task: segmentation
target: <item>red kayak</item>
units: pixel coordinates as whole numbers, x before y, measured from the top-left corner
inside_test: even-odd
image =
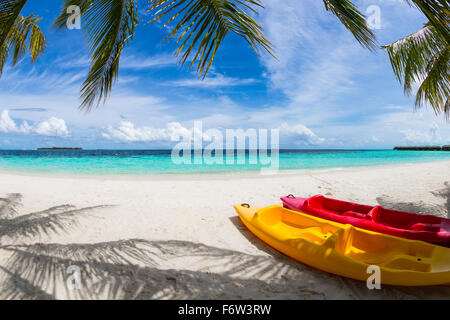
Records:
[[[310,198],[297,198],[291,195],[281,198],[285,208],[309,214],[321,218],[344,224],[350,224],[356,227],[399,237],[450,246],[450,219],[441,218],[431,215],[423,215],[412,213],[386,209],[380,206],[375,207],[347,202],[324,197],[321,195],[317,195]]]

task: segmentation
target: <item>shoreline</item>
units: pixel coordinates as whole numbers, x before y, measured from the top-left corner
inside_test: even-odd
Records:
[[[11,175],[35,177],[44,177],[64,179],[103,180],[147,180],[151,181],[166,180],[187,180],[220,179],[227,178],[227,180],[231,179],[248,178],[273,178],[279,176],[308,174],[319,173],[348,171],[351,172],[355,170],[375,168],[395,168],[405,166],[413,166],[417,164],[438,163],[448,163],[450,168],[450,160],[446,159],[435,159],[431,160],[396,163],[385,163],[366,165],[358,165],[343,167],[317,168],[299,169],[280,169],[274,174],[261,174],[261,170],[214,171],[185,172],[137,173],[120,173],[116,174],[104,173],[76,173],[70,172],[66,173],[56,172],[7,170],[0,168],[0,175]]]

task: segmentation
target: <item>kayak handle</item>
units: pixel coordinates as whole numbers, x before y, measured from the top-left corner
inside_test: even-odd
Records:
[[[290,194],[286,197],[289,198],[296,198],[294,195]]]
[[[241,204],[242,207],[250,208],[250,205],[246,203]]]

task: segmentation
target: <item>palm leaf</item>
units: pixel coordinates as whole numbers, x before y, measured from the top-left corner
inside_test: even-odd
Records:
[[[0,4],[0,77],[4,67],[11,53],[13,54],[12,63],[14,66],[20,58],[29,50],[31,54],[32,63],[43,53],[46,45],[45,37],[38,25],[39,20],[41,19],[32,15],[25,17],[20,16],[21,11],[27,0],[3,0]]]
[[[407,95],[411,94],[416,83],[421,83],[417,93],[415,105],[419,107],[423,106],[426,102],[430,103],[436,113],[443,112],[448,118],[449,114],[448,101],[450,84],[449,55],[449,44],[437,29],[430,22],[420,30],[410,35],[387,46],[383,47],[388,53],[395,75],[399,81],[404,83],[404,90]]]
[[[450,118],[449,98],[450,96],[450,64],[449,60],[450,56],[450,51],[448,45],[445,49],[435,55],[427,65],[427,76],[422,83],[417,92],[415,106],[421,106],[428,102],[431,104],[436,114],[443,112],[448,119]]]
[[[449,4],[448,0],[406,0],[410,5],[414,5],[421,10],[428,19],[430,23],[439,34],[450,44],[450,24]]]
[[[344,25],[354,36],[359,43],[363,46],[371,50],[375,50],[376,44],[375,36],[371,30],[367,26],[366,18],[355,6],[350,0],[324,0],[326,10],[331,11]]]
[[[257,54],[260,47],[269,53],[273,55],[272,45],[263,34],[262,29],[250,16],[249,12],[257,13],[255,8],[262,7],[260,0],[151,0],[149,10],[154,12],[153,23],[167,17],[164,27],[176,20],[176,25],[172,31],[165,39],[177,36],[177,42],[179,46],[176,53],[181,56],[180,63],[185,63],[193,53],[194,54],[190,67],[194,65],[198,58],[197,72],[205,77],[213,62],[218,49],[220,45],[228,33],[232,32],[245,39]]]
[[[3,47],[10,32],[16,21],[16,20],[27,1],[28,0],[2,0],[0,3],[0,47]]]
[[[69,15],[67,12],[68,7],[74,5],[79,6],[83,20],[83,30],[86,35],[92,56],[90,70],[87,78],[84,82],[82,88],[82,103],[80,107],[88,110],[106,100],[111,91],[112,85],[117,79],[120,56],[125,46],[131,42],[137,25],[139,21],[139,17],[137,13],[137,5],[135,0],[66,0],[63,7],[63,11],[54,24],[60,28],[64,28]]]
[[[31,15],[27,17],[19,16],[9,34],[6,42],[13,53],[12,62],[14,66],[20,58],[29,50],[31,55],[32,62],[34,62],[44,51],[46,44],[45,36],[37,24],[40,20],[40,18]]]
[[[9,49],[6,45],[2,45],[1,47],[0,45],[0,76],[2,75],[3,69],[7,61],[9,54]]]

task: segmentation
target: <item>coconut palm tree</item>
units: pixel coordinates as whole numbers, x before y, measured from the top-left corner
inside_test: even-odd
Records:
[[[178,45],[176,52],[182,64],[190,60],[190,67],[196,64],[198,73],[204,78],[212,64],[216,53],[228,33],[235,33],[241,37],[258,53],[262,50],[274,55],[272,45],[264,35],[262,29],[251,16],[263,8],[260,0],[149,0],[147,5],[149,10],[153,15],[152,22],[165,20],[164,26],[173,25],[173,29],[166,38],[175,38]],[[117,78],[121,53],[125,47],[131,43],[137,26],[141,20],[138,13],[138,6],[136,0],[65,0],[62,11],[54,24],[59,28],[64,28],[71,15],[67,9],[72,5],[78,6],[83,17],[83,29],[90,49],[91,57],[90,70],[81,90],[82,101],[81,108],[89,109],[105,101],[111,91],[112,85]],[[33,16],[24,18],[19,15],[28,0],[0,0],[0,71],[3,67],[10,51],[14,51],[13,64],[29,48],[33,62],[41,54],[45,47],[45,38],[37,25],[38,18]],[[355,37],[360,44],[370,49],[375,49],[375,37],[366,24],[365,17],[350,0],[324,0],[325,8],[334,14]],[[28,48],[24,43],[28,39]]]
[[[15,65],[24,54],[28,51],[30,51],[32,63],[43,53],[46,45],[46,39],[38,24],[41,19],[33,15],[25,17],[21,16],[20,13],[26,2],[26,0],[15,1],[11,0],[0,0],[0,76],[9,57],[12,55],[12,65]]]
[[[436,114],[444,113],[446,118],[450,119],[450,52],[449,39],[450,35],[449,28],[449,14],[447,1],[441,0],[435,1],[414,1],[414,4],[425,13],[429,21],[423,28],[416,32],[387,46],[382,47],[387,51],[395,74],[398,80],[404,84],[404,92],[409,95],[419,86],[417,90],[415,104],[416,108],[422,107],[427,103],[431,105]]]

